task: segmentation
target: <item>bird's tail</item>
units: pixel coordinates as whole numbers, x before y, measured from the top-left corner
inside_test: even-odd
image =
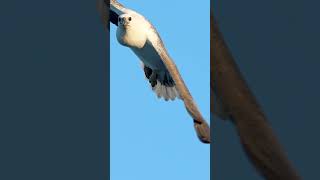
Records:
[[[158,81],[157,81],[156,85],[153,87],[152,88],[152,89],[156,94],[158,97],[158,98],[162,98],[162,96],[165,100],[166,101],[171,100],[175,100],[175,98],[179,98],[179,94],[178,91],[177,91],[175,86],[169,87],[171,86],[167,86]]]
[[[194,120],[194,126],[198,137],[200,141],[204,143],[208,143],[208,145],[211,141],[210,132],[210,128],[208,124],[207,125],[206,121],[198,121]]]

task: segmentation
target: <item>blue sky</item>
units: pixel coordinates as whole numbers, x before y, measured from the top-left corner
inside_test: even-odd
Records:
[[[196,136],[191,118],[186,111],[181,100],[166,102],[156,97],[144,76],[140,61],[131,50],[120,45],[116,40],[115,33],[116,27],[111,25],[110,35],[111,69],[111,140],[111,180],[161,180],[165,179],[204,180],[210,180],[210,147],[200,142]],[[170,55],[173,59],[206,120],[210,120],[210,103],[209,80],[210,74],[209,47],[209,1],[202,2],[201,11],[194,12],[194,1],[186,0],[183,4],[179,1],[166,0],[158,1],[136,0],[137,1],[121,0],[122,4],[141,13],[151,21],[160,34]]]

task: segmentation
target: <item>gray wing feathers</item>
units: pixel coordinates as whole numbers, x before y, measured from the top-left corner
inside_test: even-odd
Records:
[[[110,0],[110,9],[119,15],[132,11],[130,12],[135,12],[131,10],[127,8],[126,8],[121,4],[115,0]]]
[[[188,112],[192,117],[194,121],[194,126],[196,130],[198,136],[201,141],[205,143],[211,143],[210,130],[209,126],[202,116],[189,91],[184,82],[175,64],[171,59],[166,50],[158,34],[154,28],[152,28],[155,34],[150,37],[154,38],[148,42],[152,44],[153,45],[160,56],[167,69],[174,81],[176,85],[176,88],[180,96],[180,97],[184,102],[186,109]]]

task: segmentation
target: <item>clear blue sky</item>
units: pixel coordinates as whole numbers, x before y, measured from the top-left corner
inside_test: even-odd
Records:
[[[167,102],[158,99],[152,91],[141,67],[140,61],[131,50],[120,45],[116,40],[115,33],[116,27],[111,25],[110,37],[111,67],[111,155],[111,180],[118,180],[175,180],[179,179],[190,180],[210,180],[210,146],[200,142],[196,136],[191,118],[187,113],[181,100]],[[183,2],[170,0],[156,1],[138,0],[134,1],[122,0],[122,4],[141,13],[151,21],[161,35],[166,47],[177,66],[202,113],[208,122],[210,117],[209,68],[209,41],[209,1],[202,2],[201,11],[197,10],[195,14],[194,1],[188,0]]]

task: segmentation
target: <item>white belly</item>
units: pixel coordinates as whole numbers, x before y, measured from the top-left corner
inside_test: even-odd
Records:
[[[123,28],[125,27],[119,26],[118,27],[116,32],[116,36],[118,41],[121,45],[129,47],[133,47],[142,48],[145,44],[147,39],[145,33],[139,31],[139,29],[130,28],[126,29]]]
[[[131,48],[133,51],[145,65],[149,67],[154,70],[166,71],[166,68],[160,57],[154,48],[148,43],[147,42],[143,48]]]
[[[166,71],[166,68],[157,52],[151,44],[147,39],[147,35],[144,31],[139,28],[133,28],[133,27],[125,29],[121,26],[118,26],[117,31],[117,39],[119,43],[132,49],[134,52],[144,64],[154,70]]]

